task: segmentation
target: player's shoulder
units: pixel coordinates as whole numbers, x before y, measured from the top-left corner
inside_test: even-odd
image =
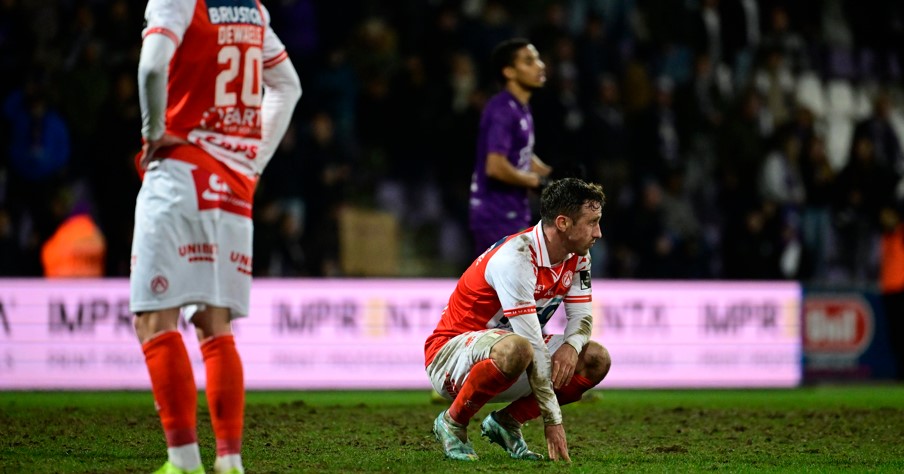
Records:
[[[490,97],[485,106],[485,112],[495,114],[516,114],[518,110],[518,106],[517,102],[511,94],[506,91],[502,91]]]
[[[492,267],[501,271],[509,271],[516,268],[531,267],[536,267],[536,251],[533,240],[530,233],[525,232],[513,235],[495,249],[492,254],[488,256],[488,268]]]

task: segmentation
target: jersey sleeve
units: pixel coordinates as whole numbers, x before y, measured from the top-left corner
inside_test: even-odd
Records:
[[[579,354],[589,340],[592,329],[592,305],[591,282],[591,261],[589,255],[577,257],[579,260],[575,270],[575,276],[564,300],[566,316],[566,326],[564,332],[565,342],[572,345]]]
[[[288,58],[288,54],[286,48],[274,31],[270,24],[270,15],[268,10],[261,4],[265,22],[265,30],[262,55],[264,68],[271,68]]]
[[[512,114],[510,109],[506,106],[501,106],[487,112],[489,113],[487,128],[487,153],[498,153],[504,155],[508,155],[512,148],[513,135],[511,132]]]
[[[169,38],[178,48],[185,32],[191,23],[195,7],[197,1],[163,0],[149,0],[145,12],[145,26],[142,32],[142,39],[151,34],[161,34]]]
[[[506,252],[502,249],[490,258],[486,268],[486,280],[496,290],[504,316],[508,318],[514,332],[528,340],[533,348],[533,362],[528,369],[528,379],[546,425],[562,424],[561,410],[555,395],[551,379],[551,357],[543,336],[537,313],[534,291],[537,279],[536,268],[528,252]]]

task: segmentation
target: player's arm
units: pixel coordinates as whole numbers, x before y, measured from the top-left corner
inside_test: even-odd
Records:
[[[302,93],[299,77],[282,43],[269,25],[269,13],[265,8],[264,12],[267,24],[264,40],[264,64],[263,74],[264,94],[261,107],[262,121],[262,140],[259,158],[265,163],[271,159],[290,124],[295,107]]]
[[[529,256],[524,251],[510,254],[499,252],[491,258],[487,265],[487,280],[496,291],[505,316],[509,319],[513,332],[527,339],[533,348],[533,361],[527,369],[528,377],[533,392],[538,401],[545,425],[562,424],[561,410],[553,390],[551,378],[551,358],[543,336],[536,310],[536,306],[533,292],[536,285],[535,270]]]
[[[511,185],[529,188],[536,188],[540,185],[541,175],[533,171],[526,171],[518,169],[510,163],[505,155],[498,153],[490,152],[487,156],[485,171],[488,177],[498,180]]]
[[[566,319],[566,326],[564,332],[565,343],[552,355],[552,375],[553,385],[557,389],[569,383],[574,373],[579,354],[590,339],[593,324],[590,269],[590,256],[582,256],[576,270],[576,274],[571,286],[564,300]]]
[[[167,97],[168,67],[171,60],[182,39],[184,32],[190,23],[194,7],[193,2],[175,2],[171,0],[150,0],[145,11],[146,26],[142,34],[143,38],[138,67],[138,93],[142,119],[142,127],[141,131],[144,142],[140,164],[143,170],[153,157],[154,152],[160,147],[182,142],[178,138],[165,135],[166,125],[165,121]]]
[[[487,135],[487,153],[484,171],[488,177],[510,185],[529,188],[537,188],[540,183],[540,175],[530,170],[522,170],[511,163],[507,157],[513,146],[511,129],[516,126],[519,119],[506,108],[500,108],[486,113],[492,114],[485,118],[488,124]]]
[[[552,171],[552,167],[547,164],[540,159],[536,154],[533,154],[531,162],[531,170],[535,173],[542,177],[548,177]]]

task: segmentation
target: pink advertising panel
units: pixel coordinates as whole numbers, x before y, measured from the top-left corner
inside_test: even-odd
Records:
[[[601,388],[684,387],[788,387],[800,384],[802,355],[800,322],[801,290],[797,283],[635,282],[598,280],[593,282],[594,339],[609,348],[614,364]],[[236,323],[235,330],[245,369],[246,383],[250,389],[429,389],[424,369],[423,343],[435,324],[456,281],[452,280],[256,279],[252,288],[252,316]],[[80,280],[0,279],[0,389],[148,389],[149,381],[128,311],[128,281],[115,279]],[[204,386],[204,369],[197,343],[189,326],[182,328],[199,386]],[[548,333],[562,332],[565,314],[561,308],[547,326]]]

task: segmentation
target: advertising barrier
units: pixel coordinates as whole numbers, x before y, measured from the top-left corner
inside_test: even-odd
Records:
[[[894,378],[895,369],[888,337],[887,320],[880,294],[874,290],[851,289],[836,289],[830,291],[818,288],[805,288],[803,307],[804,378],[805,383],[840,382],[850,382]]]
[[[608,348],[614,364],[602,387],[797,387],[802,378],[801,289],[797,283],[637,282],[599,280],[593,282],[594,339]],[[455,285],[455,280],[377,279],[256,279],[252,287],[251,316],[234,323],[248,389],[429,389],[422,349]],[[128,281],[123,279],[81,280],[0,280],[0,389],[149,389],[149,380],[128,307]],[[198,386],[204,387],[204,369],[194,332],[188,324],[180,327],[191,357]],[[547,333],[561,333],[565,323],[564,309],[560,307],[547,326]]]

